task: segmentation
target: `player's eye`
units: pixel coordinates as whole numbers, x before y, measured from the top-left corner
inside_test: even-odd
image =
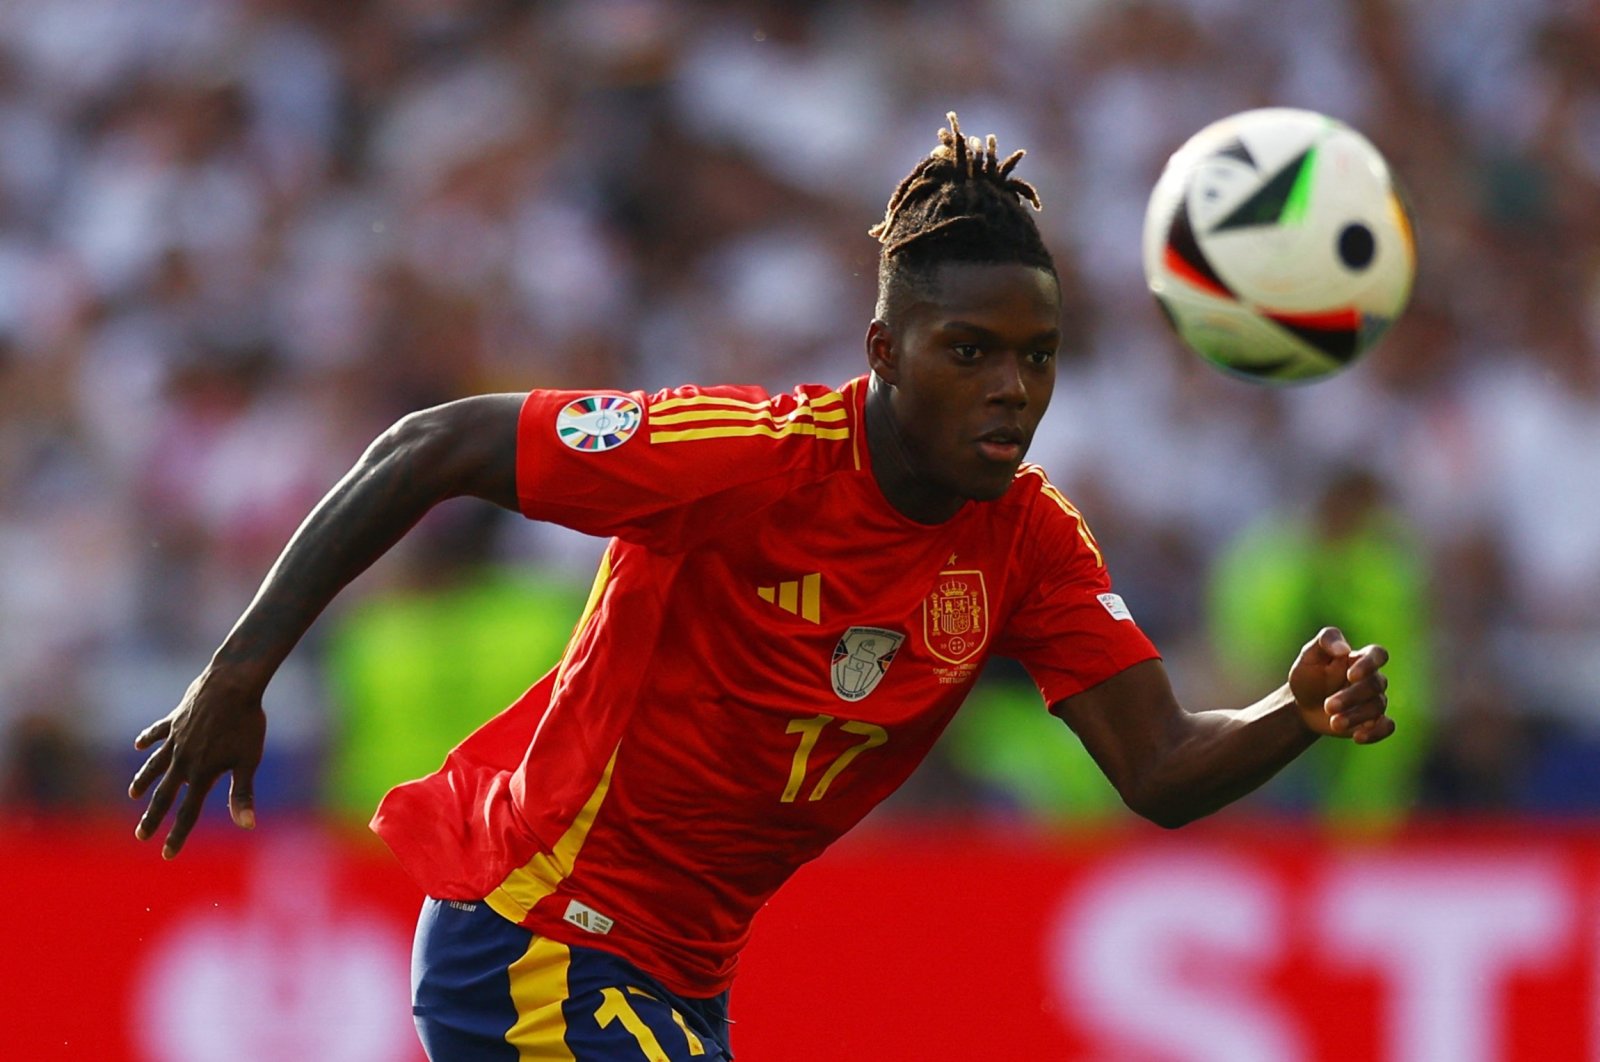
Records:
[[[965,361],[974,361],[981,357],[981,348],[975,344],[954,344],[952,349],[958,359]]]
[[[1042,349],[1033,351],[1028,357],[1029,364],[1041,367],[1050,363],[1056,357],[1056,351],[1052,349]]]

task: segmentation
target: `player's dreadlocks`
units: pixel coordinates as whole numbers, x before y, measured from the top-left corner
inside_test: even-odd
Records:
[[[1056,273],[1053,261],[1026,206],[1041,209],[1041,199],[1032,185],[1011,175],[1026,152],[1018,149],[1001,161],[993,134],[984,141],[963,136],[955,112],[947,113],[949,127],[939,129],[940,145],[902,180],[889,200],[884,219],[868,231],[881,242],[877,316],[885,318],[895,289],[921,286],[930,279],[935,268],[943,262],[1020,263]]]

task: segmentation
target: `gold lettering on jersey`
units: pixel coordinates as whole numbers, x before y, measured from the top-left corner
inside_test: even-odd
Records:
[[[757,594],[761,599],[775,605],[785,611],[798,616],[814,624],[821,624],[821,573],[809,573],[798,580],[782,581],[773,586],[757,586]]]
[[[933,590],[923,601],[923,628],[926,645],[933,655],[950,664],[963,664],[975,657],[987,645],[990,622],[984,573],[976,570],[947,570],[941,572]]]

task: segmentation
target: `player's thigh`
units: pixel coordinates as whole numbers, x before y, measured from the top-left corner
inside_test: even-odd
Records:
[[[533,1058],[555,1062],[725,1062],[732,1057],[727,1048],[726,995],[711,999],[680,999],[620,957],[588,948],[573,948],[537,935],[496,915],[486,904],[428,900],[420,917],[413,959],[413,1012],[423,1046],[433,1062],[519,1062]]]
[[[726,1050],[725,1000],[693,1001],[677,998],[631,965],[608,954],[535,937],[524,957],[511,967],[511,990],[518,1009],[518,1022],[505,1038],[526,1057],[571,1060],[575,1062],[726,1062],[732,1057]]]
[[[518,1022],[518,1010],[512,995],[508,969],[526,953],[534,934],[496,915],[484,904],[429,900],[425,902],[419,920],[412,958],[412,999],[414,1020],[425,1051],[434,1062],[519,1062],[519,1053],[506,1039],[507,1031]]]

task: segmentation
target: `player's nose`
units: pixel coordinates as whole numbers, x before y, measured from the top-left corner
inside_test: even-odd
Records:
[[[986,381],[987,399],[991,402],[1019,409],[1026,407],[1030,398],[1029,387],[1022,356],[1014,352],[1007,352],[988,360],[989,373]]]

